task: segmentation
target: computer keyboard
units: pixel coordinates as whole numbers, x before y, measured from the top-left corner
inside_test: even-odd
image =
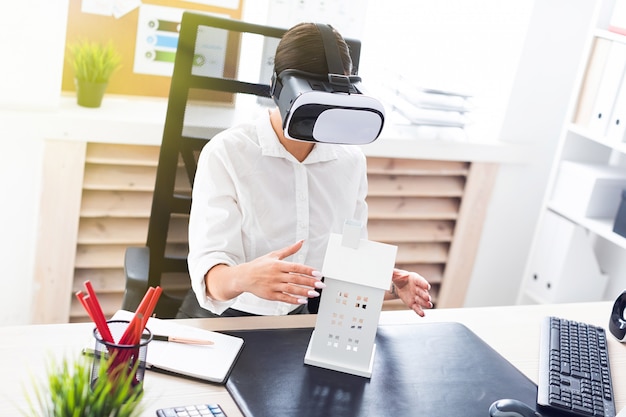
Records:
[[[156,412],[157,417],[226,417],[226,415],[219,404],[198,404],[192,405],[160,409],[159,408]]]
[[[556,317],[547,317],[542,321],[540,351],[539,376],[537,405],[558,410],[567,415],[578,416],[592,416],[615,417],[616,412],[614,402],[612,382],[608,357],[608,350],[605,330],[597,326]]]

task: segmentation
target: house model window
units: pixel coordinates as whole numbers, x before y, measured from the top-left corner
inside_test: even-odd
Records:
[[[396,246],[361,239],[362,225],[347,221],[342,235],[331,234],[328,244],[322,270],[326,286],[322,294],[315,328],[309,343],[304,362],[308,364],[365,377],[371,377],[375,352],[375,338],[385,292],[390,286],[397,250]]]

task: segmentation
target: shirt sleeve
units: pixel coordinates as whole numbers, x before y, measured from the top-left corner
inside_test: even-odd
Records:
[[[237,204],[235,183],[231,174],[227,154],[219,141],[215,138],[205,146],[200,155],[192,193],[192,202],[189,221],[189,245],[188,264],[192,287],[198,300],[200,306],[219,315],[236,301],[235,299],[221,302],[206,296],[205,274],[215,265],[222,264],[231,266],[240,263],[243,258],[243,247],[241,233],[242,216]]]

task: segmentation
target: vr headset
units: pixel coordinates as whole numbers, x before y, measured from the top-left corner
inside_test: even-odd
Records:
[[[384,107],[378,100],[364,94],[361,84],[361,78],[355,75],[347,76],[343,74],[343,67],[332,28],[328,25],[316,24],[323,38],[329,74],[322,76],[299,70],[287,69],[278,74],[274,73],[271,85],[271,94],[282,116],[284,136],[290,139],[311,142],[360,145],[370,143],[377,139],[381,132],[384,124]]]

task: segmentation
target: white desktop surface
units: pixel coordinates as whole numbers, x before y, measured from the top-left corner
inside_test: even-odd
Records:
[[[464,324],[536,383],[538,376],[538,354],[541,319],[547,315],[554,315],[607,327],[612,302],[450,309],[437,309],[429,311],[424,319],[409,311],[386,311],[381,314],[380,324],[448,322],[459,322]],[[50,358],[72,357],[79,354],[82,347],[91,341],[92,323],[78,324],[65,324],[18,326],[0,328],[0,370],[0,414],[5,415],[19,415],[18,409],[24,406],[24,389],[30,385],[33,377],[42,377]],[[147,371],[145,377],[144,416],[155,416],[155,410],[159,408],[198,403],[218,402],[229,417],[242,416],[225,387]],[[315,315],[298,316],[203,319],[184,320],[186,324],[217,331],[258,328],[314,327]],[[616,410],[620,411],[626,408],[626,345],[618,342],[607,330],[612,376],[614,387]]]

